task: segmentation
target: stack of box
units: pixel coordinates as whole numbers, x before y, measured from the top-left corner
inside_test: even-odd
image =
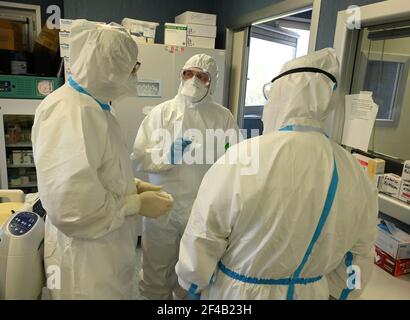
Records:
[[[378,226],[378,237],[376,241],[376,258],[375,263],[384,270],[395,276],[399,276],[410,273],[410,235],[398,229],[393,225],[389,224],[390,228],[384,224]],[[391,228],[395,229],[395,232],[391,233]]]
[[[141,43],[146,44],[144,43],[155,44],[155,39],[156,29],[160,23],[137,20],[128,18],[124,18],[121,23],[123,27],[127,29],[129,33],[133,35],[137,43]]]
[[[70,75],[71,75],[70,64],[70,55],[69,57],[70,49],[70,41],[71,27],[72,23],[76,20],[68,19],[60,19],[60,31],[59,35],[60,45],[60,56],[64,59],[65,73],[65,79],[67,80]],[[100,22],[94,22],[92,23],[99,24],[104,24],[106,23]]]
[[[403,172],[402,177],[402,182],[399,194],[399,199],[409,204],[410,204],[410,161],[406,161],[404,164]]]
[[[217,32],[216,21],[216,15],[188,11],[175,18],[175,23],[165,23],[165,44],[172,45],[215,49],[215,40]]]
[[[404,164],[403,173],[401,177],[395,174],[387,174],[383,175],[382,182],[381,181],[382,186],[380,191],[391,196],[409,204],[410,204],[410,161],[406,161]]]
[[[68,19],[60,19],[60,31],[59,35],[60,43],[60,57],[64,59],[65,75],[65,76],[66,81],[71,74],[70,67],[69,51],[70,47],[70,40],[71,24],[72,24],[74,20]]]
[[[380,191],[382,190],[384,180],[385,166],[386,164],[384,160],[380,159],[374,159],[358,154],[353,154],[353,155],[357,160],[359,164],[364,170],[367,174],[373,183],[377,186]]]

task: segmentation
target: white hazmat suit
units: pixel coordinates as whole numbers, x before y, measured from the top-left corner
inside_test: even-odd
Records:
[[[48,285],[53,299],[133,299],[136,265],[137,222],[136,215],[144,205],[143,196],[138,195],[126,146],[118,123],[111,110],[110,101],[135,92],[135,80],[131,74],[137,61],[138,49],[136,44],[124,29],[106,25],[97,25],[84,20],[77,20],[72,24],[70,50],[72,78],[64,85],[46,98],[37,109],[32,134],[32,138],[40,198],[48,214],[45,233],[45,267],[49,277]]]
[[[194,294],[201,294],[201,299],[329,299],[330,295],[339,299],[356,298],[361,292],[358,285],[359,273],[352,273],[351,265],[358,266],[361,272],[361,290],[368,283],[373,265],[372,245],[375,239],[378,209],[377,191],[362,171],[354,158],[340,146],[326,137],[322,132],[323,122],[335,104],[331,100],[335,84],[325,74],[316,72],[297,72],[280,78],[272,84],[270,98],[265,107],[263,119],[265,126],[264,135],[241,143],[231,148],[206,174],[193,207],[190,219],[181,242],[179,260],[176,269],[180,285]],[[304,67],[319,68],[337,78],[338,62],[333,49],[325,49],[286,63],[282,72]],[[254,175],[241,175],[241,164],[222,164],[223,159],[236,153],[240,155],[256,143],[260,151],[252,156],[259,157],[259,171]],[[357,286],[346,287],[350,276],[358,281],[351,282]]]
[[[215,152],[210,164],[206,160],[192,164],[185,163],[177,165],[173,165],[166,161],[169,156],[170,143],[160,146],[153,140],[153,133],[160,128],[170,133],[172,142],[183,136],[193,142],[188,148],[187,154],[199,147],[203,152],[203,159],[208,152],[205,139],[207,129],[221,129],[224,133],[230,129],[232,134],[227,141],[231,145],[237,142],[239,130],[229,110],[213,102],[211,96],[217,86],[217,65],[213,58],[203,54],[193,56],[187,62],[183,70],[194,68],[210,74],[210,84],[208,89],[204,89],[194,78],[186,84],[183,80],[178,93],[175,98],[155,107],[145,119],[138,132],[134,146],[134,152],[131,157],[136,161],[138,171],[148,172],[150,182],[163,186],[163,189],[174,197],[175,203],[173,210],[167,215],[154,221],[144,218],[143,225],[142,248],[143,252],[142,272],[140,284],[140,294],[147,299],[164,299],[183,298],[186,292],[180,290],[175,272],[175,265],[178,259],[179,244],[191,211],[198,190],[203,177],[213,162],[226,151]],[[161,150],[163,154],[163,162],[153,161],[153,154],[154,150]],[[196,129],[196,137],[194,142],[189,134],[189,129]]]

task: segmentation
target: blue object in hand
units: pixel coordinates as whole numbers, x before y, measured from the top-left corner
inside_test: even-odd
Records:
[[[200,294],[196,294],[189,292],[188,295],[189,300],[194,301],[201,300],[201,296]]]
[[[192,141],[181,138],[179,138],[172,144],[171,149],[169,155],[169,159],[170,163],[174,165],[180,163],[183,155],[187,149],[190,144],[191,146]]]

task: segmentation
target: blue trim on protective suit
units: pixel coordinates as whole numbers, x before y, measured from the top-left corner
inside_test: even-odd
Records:
[[[237,273],[233,271],[228,268],[221,262],[219,262],[219,269],[225,274],[231,278],[245,283],[263,285],[282,285],[286,286],[291,284],[292,279],[288,278],[284,279],[262,279],[251,277],[244,276]],[[293,279],[296,283],[301,285],[305,285],[313,283],[320,281],[324,277],[320,276],[319,277],[309,278],[305,278]]]
[[[335,198],[339,181],[337,166],[334,160],[334,169],[331,183],[328,192],[324,207],[317,227],[313,237],[306,252],[301,264],[297,269],[292,278],[294,279],[298,279],[306,264],[313,250],[314,245],[315,245],[319,238],[329,215]],[[287,297],[289,301],[294,299],[295,284],[293,281],[290,285]]]
[[[347,268],[352,266],[353,264],[353,254],[350,252],[349,251],[346,255],[345,260],[345,264]],[[351,292],[353,292],[353,289],[349,289],[347,288],[343,290],[339,299],[340,300],[347,300]],[[353,275],[355,273],[351,273],[350,275],[349,273],[349,277]]]
[[[111,111],[111,108],[109,104],[105,104],[101,102],[97,99],[95,98],[83,88],[71,77],[69,77],[68,82],[71,86],[74,89],[80,93],[87,95],[94,99],[100,106],[103,110],[110,111]]]
[[[200,300],[201,295],[197,293],[198,286],[196,284],[192,284],[188,291],[189,300]]]

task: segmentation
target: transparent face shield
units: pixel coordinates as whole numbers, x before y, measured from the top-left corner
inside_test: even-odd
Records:
[[[270,96],[271,89],[274,82],[285,76],[296,73],[308,72],[315,73],[320,73],[328,77],[334,84],[334,92],[337,88],[338,84],[336,78],[331,74],[323,70],[318,68],[308,67],[304,67],[302,68],[298,68],[289,70],[283,73],[276,77],[271,81],[267,83],[263,86],[263,94],[266,100],[269,100]]]
[[[210,73],[202,71],[201,69],[193,68],[192,69],[188,69],[184,70],[181,71],[181,78],[184,82],[185,81],[189,80],[195,77],[203,84],[207,87],[209,87],[211,82],[211,77]]]

